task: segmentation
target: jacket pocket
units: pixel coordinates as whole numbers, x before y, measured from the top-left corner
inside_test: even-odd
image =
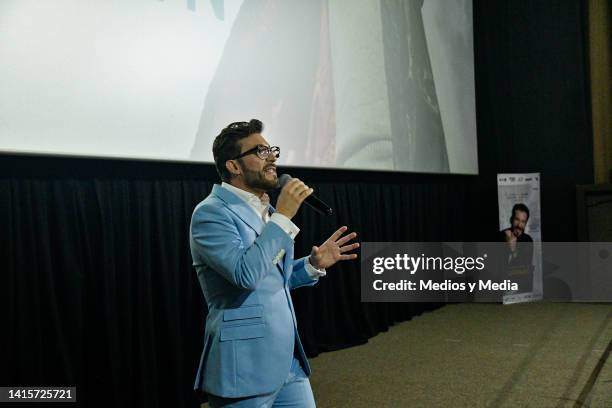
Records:
[[[265,324],[261,323],[257,324],[250,324],[246,325],[234,326],[222,327],[220,333],[220,341],[247,339],[259,338],[264,337],[265,329]]]
[[[263,317],[263,305],[250,305],[237,308],[224,310],[223,315],[223,321],[229,321],[246,319],[259,318]]]

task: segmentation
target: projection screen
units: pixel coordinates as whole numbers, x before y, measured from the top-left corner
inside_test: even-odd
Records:
[[[471,0],[77,0],[4,0],[0,2],[0,152],[210,162],[212,141],[222,128],[231,122],[258,118],[265,123],[264,135],[271,144],[281,146],[279,165],[444,173],[478,174]]]

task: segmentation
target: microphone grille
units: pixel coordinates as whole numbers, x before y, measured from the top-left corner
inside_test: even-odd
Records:
[[[280,188],[282,189],[292,177],[288,174],[283,174],[279,177],[278,182],[278,188]]]

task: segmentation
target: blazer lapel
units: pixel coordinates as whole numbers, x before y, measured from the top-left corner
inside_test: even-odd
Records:
[[[219,185],[215,184],[213,187],[212,193],[226,203],[229,209],[233,212],[255,231],[259,237],[264,226],[263,220],[255,214],[255,212],[239,197],[235,194]],[[277,262],[276,265],[286,281],[289,277],[284,273],[287,268],[287,259],[292,258],[293,248],[291,248],[291,257],[285,254],[281,262]],[[269,210],[270,215],[276,211],[275,208],[270,205]]]
[[[233,212],[255,231],[259,235],[260,235],[264,225],[263,220],[250,208],[248,204],[235,194],[219,185],[215,184],[213,187],[212,193],[226,203],[229,209]]]

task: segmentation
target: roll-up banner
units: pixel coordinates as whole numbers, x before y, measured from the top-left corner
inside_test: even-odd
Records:
[[[498,190],[499,228],[498,238],[500,242],[505,242],[507,246],[507,269],[508,279],[519,283],[520,291],[506,293],[503,297],[503,304],[518,303],[542,299],[542,260],[541,227],[540,184],[540,173],[527,173],[523,174],[498,174],[497,178]]]

